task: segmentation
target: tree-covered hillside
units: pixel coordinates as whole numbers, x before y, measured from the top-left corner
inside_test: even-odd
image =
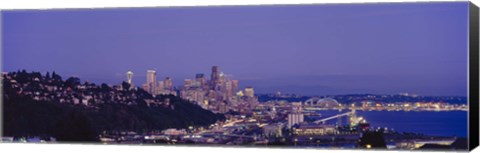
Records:
[[[82,84],[78,78],[69,78],[64,81],[56,73],[43,75],[37,72],[18,71],[3,75],[3,135],[8,136],[50,136],[55,137],[59,141],[97,141],[99,134],[103,131],[127,131],[146,132],[171,128],[186,128],[190,126],[206,126],[225,118],[220,114],[215,114],[196,105],[173,95],[164,95],[154,97],[141,89],[131,89],[124,83],[119,86],[97,85],[86,82]]]

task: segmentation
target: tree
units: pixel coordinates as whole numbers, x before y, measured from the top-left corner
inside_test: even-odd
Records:
[[[62,80],[62,77],[55,73],[55,71],[53,71],[52,74],[52,79],[56,80],[60,80],[58,81]]]
[[[72,77],[68,78],[65,82],[65,86],[68,87],[72,88],[72,89],[81,84],[80,79],[76,77]]]
[[[124,81],[122,83],[122,89],[125,90],[130,90],[131,85],[128,83]]]
[[[77,110],[73,110],[67,114],[67,117],[65,117],[57,123],[56,134],[55,136],[58,141],[75,142],[91,142],[99,140],[96,138],[98,132],[93,128],[85,114],[75,111]]]
[[[111,89],[107,84],[103,83],[102,82],[101,87],[102,92],[109,92]]]
[[[366,131],[360,139],[359,144],[358,142],[359,147],[368,149],[373,148],[379,149],[386,148],[386,143],[382,133],[380,132],[372,132],[368,131],[367,133]]]
[[[50,73],[48,72],[46,72],[46,78],[47,80],[50,79]]]

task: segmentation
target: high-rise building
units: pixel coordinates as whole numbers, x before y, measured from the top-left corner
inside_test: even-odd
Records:
[[[220,101],[222,102],[218,102],[217,107],[218,113],[224,113],[228,112],[228,106],[226,102],[224,101]]]
[[[148,87],[148,92],[155,95],[156,89],[156,71],[154,70],[147,70],[147,81],[146,83]]]
[[[210,90],[209,92],[208,90],[208,94],[207,92],[209,100],[211,100],[215,101],[217,98],[217,94],[214,90]]]
[[[197,84],[196,86],[197,86],[203,89],[207,89],[205,88],[206,86],[206,81],[205,77],[203,73],[199,73],[197,74],[196,75],[195,80]]]
[[[157,93],[161,94],[164,90],[165,89],[164,85],[164,81],[157,81]]]
[[[204,74],[202,73],[197,73],[195,78],[197,79],[204,78]]]
[[[164,86],[166,90],[173,90],[173,82],[171,78],[170,77],[166,77],[164,81]]]
[[[248,87],[246,88],[245,89],[245,93],[244,91],[245,96],[250,97],[252,97],[253,99],[254,95],[254,91],[253,87]]]
[[[238,83],[239,85],[238,80],[231,80],[232,84],[232,93],[235,94],[237,93],[239,88],[238,85]]]
[[[156,82],[156,71],[154,70],[147,70],[147,84],[153,83]]]
[[[232,98],[233,93],[232,86],[232,82],[230,81],[226,81],[225,84],[225,96],[228,100],[231,96]]]
[[[193,86],[193,83],[191,79],[185,79],[184,82],[184,87],[188,89],[189,88]]]
[[[220,71],[218,66],[212,66],[211,78],[210,83],[210,88],[213,90],[217,90],[218,85],[219,87],[220,81]]]

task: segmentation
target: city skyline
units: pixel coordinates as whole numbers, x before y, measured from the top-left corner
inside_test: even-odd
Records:
[[[472,48],[471,41],[476,39],[474,35],[469,35],[472,25],[471,20],[478,9],[468,2],[433,2],[429,3],[397,3],[284,5],[197,7],[37,10],[11,10],[2,12],[2,99],[3,116],[2,141],[28,143],[89,143],[131,145],[197,145],[345,149],[412,150],[468,150],[472,130],[469,118],[476,99],[471,97],[468,81],[479,81],[472,78],[470,52]]]
[[[435,3],[426,5],[422,3],[394,5],[387,4],[287,6],[242,6],[227,8],[206,8],[201,7],[85,10],[17,11],[6,11],[3,15],[5,22],[3,71],[13,71],[24,69],[31,71],[55,71],[66,76],[74,76],[97,83],[118,84],[122,81],[126,81],[125,75],[126,71],[132,71],[134,85],[141,86],[145,81],[145,71],[151,69],[156,70],[158,80],[170,76],[173,80],[176,87],[182,85],[184,80],[194,78],[197,73],[203,73],[208,78],[209,68],[214,65],[221,67],[224,73],[232,75],[234,79],[239,80],[241,88],[253,85],[256,93],[273,93],[277,91],[306,95],[348,94],[355,93],[393,94],[409,92],[421,95],[448,96],[467,96],[467,31],[454,30],[467,26],[467,3]]]

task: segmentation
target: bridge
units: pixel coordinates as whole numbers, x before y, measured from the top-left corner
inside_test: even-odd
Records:
[[[324,124],[325,124],[326,121],[334,119],[339,119],[339,123],[341,118],[341,117],[348,116],[350,117],[350,124],[353,125],[357,124],[362,121],[364,121],[365,120],[361,117],[357,118],[355,109],[353,109],[349,112],[344,113],[340,114],[339,114],[329,117],[315,121],[313,122],[317,124],[321,123]]]

